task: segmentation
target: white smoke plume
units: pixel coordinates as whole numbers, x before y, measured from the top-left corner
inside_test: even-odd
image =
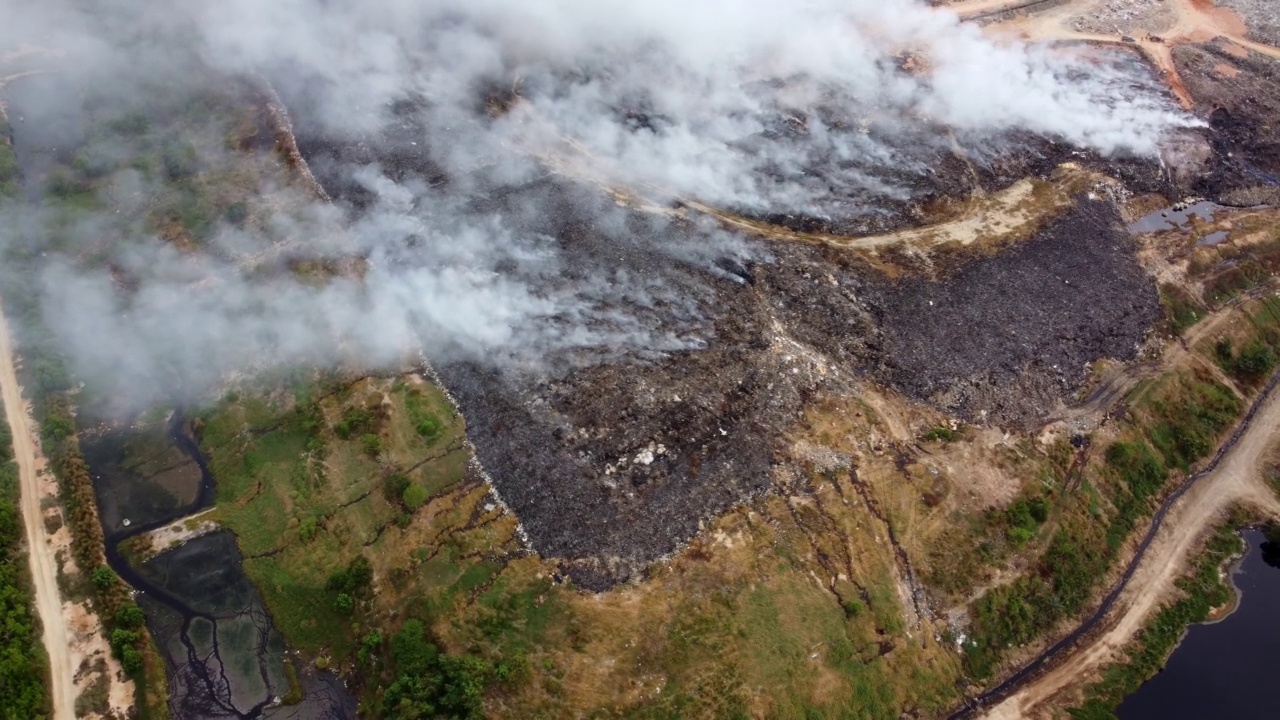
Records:
[[[29,44],[55,49],[61,81],[27,79],[26,106],[46,118],[81,114],[80,98],[58,94],[75,87],[142,108],[185,84],[198,61],[229,76],[266,76],[286,98],[305,98],[294,110],[318,135],[354,143],[407,136],[447,183],[399,179],[378,164],[354,163],[340,172],[374,199],[359,210],[321,207],[284,214],[268,232],[221,225],[199,259],[151,236],[99,250],[138,282],[125,294],[85,249],[120,229],[107,217],[81,218],[53,244],[43,219],[6,222],[5,246],[50,253],[41,283],[46,318],[72,349],[78,372],[129,390],[146,401],[208,387],[230,371],[279,362],[392,361],[419,347],[431,354],[528,362],[562,349],[636,347],[657,351],[693,347],[708,339],[697,321],[705,295],[678,280],[609,265],[598,252],[586,263],[546,226],[565,197],[527,191],[504,203],[492,197],[558,172],[585,181],[566,197],[618,253],[653,254],[714,272],[713,260],[761,252],[715,227],[678,230],[655,216],[637,224],[592,183],[625,188],[660,201],[687,197],[752,213],[875,215],[884,200],[908,198],[930,170],[929,152],[959,142],[979,159],[1017,150],[1008,138],[1036,134],[1103,153],[1153,154],[1169,130],[1193,124],[1133,59],[988,39],[980,29],[916,0],[435,0],[228,0],[218,3],[105,0],[98,2],[0,0],[0,56]],[[230,259],[276,247],[284,236],[318,256],[358,254],[368,260],[364,274],[317,285]],[[146,182],[122,170],[101,183],[115,206],[146,194]],[[409,102],[411,121],[397,107]]]

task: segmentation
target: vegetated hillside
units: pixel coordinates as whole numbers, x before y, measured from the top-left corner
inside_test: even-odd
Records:
[[[246,556],[245,568],[259,584],[288,639],[306,654],[317,653],[361,682],[366,712],[373,717],[406,717],[425,706],[460,717],[480,712],[517,717],[605,712],[630,716],[718,716],[767,709],[791,716],[810,708],[838,717],[863,709],[884,715],[910,708],[934,715],[955,702],[956,657],[901,594],[904,578],[884,521],[861,527],[868,490],[841,461],[810,466],[777,481],[773,492],[716,520],[701,538],[639,585],[589,595],[568,583],[557,564],[525,551],[516,522],[469,467],[461,420],[437,391],[416,374],[389,378],[334,378],[286,388],[243,387],[202,418],[199,434],[220,482],[218,520],[236,532]],[[870,432],[877,423],[865,412],[857,427]]]

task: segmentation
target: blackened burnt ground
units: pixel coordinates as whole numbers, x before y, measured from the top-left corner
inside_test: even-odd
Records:
[[[540,552],[567,559],[572,577],[583,586],[599,590],[632,575],[697,533],[699,522],[769,488],[775,465],[786,461],[785,436],[815,392],[840,390],[851,377],[869,376],[970,419],[1017,423],[1038,418],[1068,396],[1087,374],[1086,364],[1101,357],[1131,358],[1160,313],[1155,286],[1138,265],[1114,205],[1084,199],[1071,211],[1012,252],[973,262],[939,283],[913,279],[892,282],[853,261],[835,264],[822,249],[796,245],[772,247],[773,261],[752,266],[750,284],[705,276],[714,298],[702,304],[714,324],[714,338],[706,349],[677,353],[650,362],[612,362],[564,372],[516,377],[474,365],[443,365],[441,375],[458,400],[480,459]],[[815,364],[834,370],[823,375]]]
[[[1083,199],[1024,243],[1000,256],[969,260],[942,280],[889,279],[853,255],[798,243],[714,242],[692,224],[662,221],[600,201],[600,191],[549,175],[518,187],[492,188],[476,205],[553,240],[565,266],[557,276],[541,276],[548,293],[560,293],[596,278],[641,285],[652,298],[616,309],[642,317],[651,335],[700,339],[704,345],[667,353],[636,345],[623,353],[553,353],[536,366],[461,361],[435,347],[427,353],[467,420],[469,435],[498,492],[522,522],[535,551],[561,559],[578,585],[598,591],[636,575],[695,535],[702,521],[770,488],[776,467],[788,461],[785,437],[816,393],[840,393],[859,377],[875,379],[969,419],[1003,423],[1026,423],[1049,412],[1085,378],[1085,364],[1102,357],[1131,358],[1160,313],[1155,286],[1138,265],[1116,209],[1107,202]],[[314,165],[321,182],[345,198],[340,170],[349,151],[341,144],[299,135],[300,148],[329,158]],[[381,144],[371,140],[360,148],[376,157]],[[402,157],[399,167],[411,176],[419,171]],[[434,172],[422,162],[422,178]]]
[[[1241,58],[1227,51],[1220,42],[1199,45],[1184,45],[1174,48],[1173,57],[1188,90],[1205,112],[1211,130],[1209,136],[1214,152],[1208,170],[1200,174],[1192,189],[1195,193],[1225,204],[1242,206],[1280,203],[1280,137],[1275,128],[1276,117],[1280,117],[1280,94],[1276,89],[1280,79],[1280,62],[1254,54]]]
[[[971,264],[942,283],[906,279],[882,299],[884,351],[877,374],[902,393],[927,400],[958,415],[1003,424],[1024,422],[1052,407],[1085,379],[1088,364],[1101,357],[1129,358],[1161,313],[1158,295],[1148,276],[1132,257],[1133,246],[1113,203],[1085,199],[1030,241],[994,258]]]

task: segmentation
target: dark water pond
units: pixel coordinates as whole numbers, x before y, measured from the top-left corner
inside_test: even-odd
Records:
[[[1221,622],[1191,627],[1163,670],[1122,703],[1116,713],[1120,720],[1166,720],[1218,718],[1271,720],[1280,716],[1280,570],[1268,564],[1263,556],[1264,535],[1257,531],[1248,531],[1245,536],[1250,549],[1232,578],[1241,593],[1239,607]]]
[[[149,590],[139,594],[138,601],[148,615],[148,625],[169,668],[173,715],[178,718],[247,718],[340,720],[353,717],[351,698],[334,676],[310,672],[298,674],[303,694],[300,703],[284,706],[275,703],[290,690],[284,663],[285,645],[263,605],[261,596],[240,567],[241,556],[232,533],[221,531],[192,540],[143,564],[138,570]]]
[[[347,720],[355,717],[355,701],[334,674],[317,672],[299,659],[294,661],[302,696],[300,702],[286,706],[279,703],[291,690],[285,666],[287,650],[257,590],[243,571],[241,555],[231,532],[215,532],[161,553],[139,566],[131,565],[120,553],[120,544],[132,536],[193,513],[213,501],[213,480],[185,426],[176,417],[171,420],[137,424],[86,436],[82,445],[94,482],[107,541],[108,564],[138,592],[137,601],[147,615],[147,625],[165,662],[169,677],[171,714],[178,720],[217,718],[289,720]]]

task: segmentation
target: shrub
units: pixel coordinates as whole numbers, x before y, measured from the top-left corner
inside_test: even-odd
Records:
[[[1106,452],[1106,464],[1114,470],[1133,496],[1141,500],[1151,496],[1165,483],[1167,471],[1151,447],[1145,441],[1119,441],[1111,445]]]
[[[313,538],[317,532],[318,521],[314,516],[303,518],[300,524],[299,533],[300,539],[305,542]]]
[[[145,620],[145,616],[141,608],[135,604],[129,604],[121,607],[116,614],[116,624],[120,627],[132,629],[140,628],[143,624]]]
[[[410,481],[408,477],[402,474],[396,473],[385,478],[383,487],[384,495],[389,502],[394,503],[402,502],[402,497],[406,490],[410,485]]]
[[[326,590],[338,593],[344,593],[354,596],[360,595],[367,591],[372,581],[372,567],[368,559],[361,555],[354,558],[346,569],[334,573],[328,580],[326,584]]]
[[[124,671],[131,676],[136,675],[142,671],[144,667],[143,657],[139,651],[131,645],[123,647],[120,658]]]
[[[405,489],[402,497],[404,506],[410,510],[415,510],[422,506],[426,501],[428,497],[428,493],[426,489],[420,485],[413,484]]]
[[[384,716],[396,718],[440,717],[461,718],[480,717],[484,692],[497,674],[494,668],[483,659],[472,655],[452,656],[441,653],[436,645],[429,641],[421,620],[408,620],[391,641],[391,657],[397,675],[382,697]],[[516,665],[511,665],[502,673],[509,677],[517,676]]]
[[[198,160],[195,149],[189,142],[179,141],[167,141],[161,149],[162,163],[166,177],[171,180],[180,180],[192,177],[198,172]]]
[[[348,408],[334,428],[335,433],[340,439],[348,440],[356,436],[371,433],[377,429],[375,416],[367,410],[356,408]]]
[[[380,455],[383,449],[383,443],[380,436],[370,433],[362,436],[361,441],[362,451],[367,455],[375,458]]]
[[[242,227],[248,218],[249,214],[249,210],[247,204],[243,202],[235,202],[228,206],[224,213],[226,221],[236,227]]]
[[[415,428],[418,434],[426,438],[435,438],[440,434],[442,427],[439,421],[434,417],[424,417],[416,423]]]
[[[1235,361],[1234,366],[1236,374],[1251,380],[1255,380],[1268,375],[1277,363],[1277,356],[1274,350],[1263,342],[1255,339],[1244,346]]]
[[[344,615],[350,615],[354,610],[354,600],[348,593],[340,593],[335,597],[334,605],[335,609],[340,613]]]
[[[95,569],[92,574],[92,581],[95,587],[99,590],[107,590],[114,584],[116,576],[112,570],[104,565]]]
[[[51,416],[46,419],[41,428],[43,434],[47,440],[58,441],[70,436],[74,431],[73,421],[68,418],[60,416]]]

